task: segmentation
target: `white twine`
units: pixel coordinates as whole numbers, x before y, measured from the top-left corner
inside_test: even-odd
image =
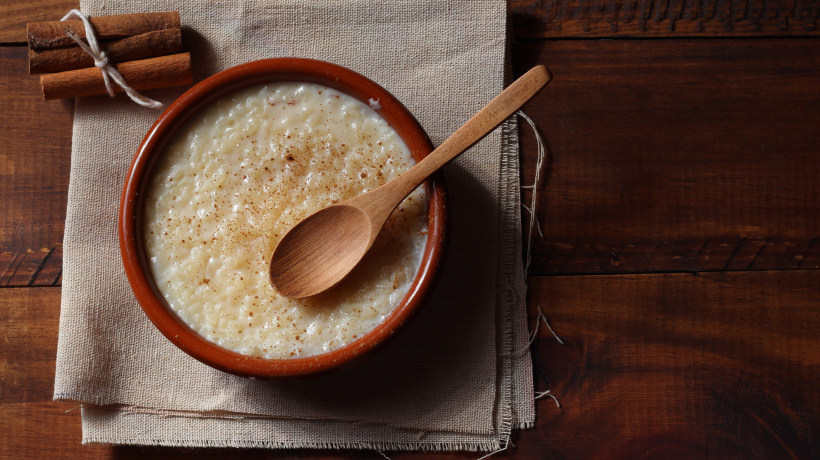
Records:
[[[505,437],[502,441],[502,446],[498,449],[488,453],[477,459],[478,460],[484,460],[497,454],[506,451],[510,446],[514,445],[511,440],[511,433],[507,433]]]
[[[82,406],[81,405],[77,405],[65,410],[65,413],[69,413],[74,411],[78,409],[81,409]]]
[[[534,330],[530,339],[530,346],[538,334],[539,325],[542,321],[548,329],[552,334],[558,343],[565,346],[564,340],[560,338],[551,326],[546,316],[543,312],[539,303],[537,307],[538,312],[538,316],[536,326]]]
[[[63,21],[76,17],[82,21],[85,27],[85,33],[88,44],[84,43],[75,32],[70,29],[66,31],[66,35],[74,41],[88,54],[94,59],[95,66],[101,70],[106,88],[110,97],[114,97],[115,93],[111,83],[111,79],[126,92],[131,100],[142,106],[155,109],[162,108],[163,104],[158,101],[143,96],[128,85],[124,78],[116,68],[110,63],[106,54],[100,47],[92,25],[88,17],[77,9],[73,9],[60,20]]]
[[[542,238],[544,236],[536,214],[537,194],[543,166],[547,154],[545,144],[538,128],[534,121],[522,111],[518,111],[517,115],[524,119],[530,126],[533,131],[536,140],[537,148],[537,155],[534,180],[532,185],[526,186],[521,186],[522,189],[532,189],[531,198],[529,206],[522,204],[522,206],[529,214],[529,219],[526,256],[524,271],[527,275],[531,261],[532,247],[533,229],[536,229]],[[538,314],[534,329],[530,332],[527,346],[523,348],[520,353],[527,352],[538,336],[538,334],[541,323],[545,325],[559,344],[565,345],[564,340],[560,338],[551,326],[546,316],[543,312],[540,305],[537,306]],[[556,396],[552,394],[550,389],[542,392],[535,392],[534,399],[537,400],[547,397],[551,398],[559,409],[561,405]]]
[[[530,336],[530,344],[531,346],[538,334],[539,327],[542,322],[552,334],[558,343],[562,345],[566,345],[564,341],[554,330],[551,326],[546,316],[543,312],[539,304],[537,307],[538,312],[538,316],[536,321],[536,325]],[[537,400],[547,397],[551,398],[559,409],[562,407],[557,397],[551,393],[551,389],[547,389],[546,391],[540,392],[536,391],[534,399]]]
[[[530,186],[522,186],[521,189],[532,189],[530,205],[521,205],[528,212],[530,217],[528,228],[527,245],[525,265],[525,274],[527,273],[531,263],[533,230],[535,227],[542,238],[544,236],[536,215],[537,193],[544,161],[546,157],[546,148],[539,130],[533,120],[522,111],[518,111],[517,115],[524,119],[531,127],[535,136],[537,145],[537,156],[534,183]]]
[[[541,399],[544,397],[549,397],[554,400],[554,401],[559,409],[561,408],[561,405],[557,397],[551,394],[551,390],[547,390],[543,392],[536,392],[535,394],[535,398],[533,399],[537,400]]]

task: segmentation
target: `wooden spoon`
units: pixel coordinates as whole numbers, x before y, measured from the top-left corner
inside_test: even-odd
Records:
[[[482,109],[424,159],[395,179],[367,193],[320,210],[304,219],[287,232],[274,250],[270,267],[271,282],[276,291],[287,297],[300,298],[321,293],[341,281],[359,262],[373,243],[391,213],[407,195],[433,173],[483,138],[536,94],[552,78],[545,66],[536,66],[518,79]]]

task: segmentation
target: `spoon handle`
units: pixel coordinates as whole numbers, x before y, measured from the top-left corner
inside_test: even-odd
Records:
[[[539,65],[531,69],[519,78],[492,100],[423,160],[395,180],[386,184],[393,188],[392,193],[399,197],[395,205],[401,202],[406,196],[429,176],[482,139],[513,114],[539,91],[551,78],[549,71],[543,66]]]

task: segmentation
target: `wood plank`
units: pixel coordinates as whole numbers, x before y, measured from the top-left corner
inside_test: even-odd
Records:
[[[4,333],[4,340],[0,342],[0,403],[0,458],[11,459],[68,458],[85,459],[109,457],[113,449],[107,446],[84,446],[80,444],[81,436],[79,413],[75,404],[52,401],[60,301],[60,288],[35,288],[0,289],[0,324]]]
[[[533,274],[820,268],[818,243],[818,139],[820,90],[814,83],[820,76],[820,47],[813,39],[741,41],[695,41],[534,42],[517,45],[514,60],[518,71],[536,63],[547,63],[556,75],[554,82],[526,109],[546,132],[552,158],[538,214],[548,234],[535,245]],[[36,79],[26,77],[22,49],[0,48],[1,97],[8,108],[0,117],[9,129],[8,141],[0,147],[0,193],[16,198],[0,203],[0,270],[4,284],[52,284],[61,267],[60,251],[69,165],[71,102],[65,101],[42,102],[37,95]],[[46,265],[37,272],[39,261],[28,261],[26,274],[50,275],[43,279],[12,276],[22,255],[40,253],[54,250]],[[522,147],[525,179],[530,182],[535,148],[526,130]]]
[[[653,37],[702,37],[819,36],[818,19],[820,4],[817,0],[799,0],[792,2],[773,0],[750,2],[746,0],[600,0],[509,0],[512,32],[516,38],[548,38]],[[71,9],[79,7],[76,0],[8,0],[0,6],[0,43],[25,43],[25,26],[27,22],[59,19]]]
[[[606,0],[600,1],[578,0],[509,0],[513,34],[517,38],[590,38],[613,37],[762,37],[785,36],[820,36],[818,25],[818,13],[820,2],[814,1],[783,2],[776,0],[760,0],[756,1],[740,0]]]
[[[0,418],[0,427],[3,433],[0,443],[0,458],[24,460],[57,459],[95,459],[116,458],[116,449],[111,446],[81,444],[81,425],[78,405],[69,403],[48,401],[19,404],[3,404],[3,414]]]
[[[566,345],[560,345],[542,325],[533,358],[542,391],[548,386],[561,403],[561,410],[549,399],[538,402],[538,436],[522,433],[518,449],[523,458],[530,454],[545,458],[820,458],[820,356],[820,271],[781,271],[729,273],[533,277],[529,284],[531,324],[535,321],[538,304]]]
[[[648,452],[654,457],[816,458],[820,452],[820,395],[814,390],[820,382],[820,340],[816,333],[820,320],[820,271],[797,271],[720,273],[704,275],[678,274],[548,277],[530,278],[530,315],[533,326],[539,305],[566,344],[560,346],[543,326],[534,347],[537,379],[543,391],[545,379],[563,406],[559,410],[550,399],[539,400],[537,428],[516,433],[515,447],[498,458],[632,458]],[[59,456],[66,458],[134,458],[149,455],[153,458],[356,458],[363,452],[291,451],[84,446],[80,445],[79,415],[72,405],[51,402],[59,307],[59,288],[0,289],[0,321],[7,337],[0,345],[0,405],[0,428],[3,432],[0,458],[37,458]],[[392,458],[430,458],[427,454],[389,453]],[[475,458],[468,453],[444,453],[432,458]]]
[[[4,219],[0,220],[0,286],[55,285],[60,275],[62,263],[62,242],[69,175],[73,100],[43,102],[37,76],[27,76],[27,50],[23,47],[0,47],[0,113],[0,126],[4,126],[6,135],[0,146],[0,212]]]
[[[725,39],[717,40],[635,40],[591,41],[579,40],[522,42],[513,48],[513,62],[517,75],[536,64],[547,64],[555,78],[525,109],[541,128],[550,152],[542,183],[537,214],[546,236],[535,240],[531,274],[611,273],[820,268],[820,128],[820,41],[813,39],[775,39],[747,40]],[[522,127],[522,173],[525,184],[533,181],[536,149],[529,128]]]
[[[543,41],[520,43],[513,58],[518,71],[536,63],[547,63],[557,75],[553,83],[527,108],[546,131],[553,155],[549,180],[538,211],[548,236],[536,244],[532,274],[820,268],[818,237],[818,130],[813,128],[820,119],[817,79],[820,74],[820,47],[812,39],[757,40],[614,42]],[[40,102],[35,78],[26,77],[22,48],[0,48],[0,86],[6,109],[0,116],[9,130],[8,142],[0,147],[0,192],[16,199],[2,201],[0,211],[6,217],[0,224],[0,285],[53,284],[61,269],[60,248],[69,164],[71,101]],[[534,146],[526,134],[523,145],[525,180],[531,180]],[[44,251],[53,254],[47,259],[31,259]]]
[[[11,251],[0,251],[0,287],[35,286],[56,286],[61,275],[62,244],[58,243],[52,248],[43,247],[36,251],[31,249]]]
[[[68,13],[71,9],[80,7],[78,0],[4,0],[0,5],[0,44],[19,43],[25,43],[27,39],[26,34],[26,23],[39,21],[58,20]]]
[[[38,288],[0,289],[0,319],[3,325],[5,340],[0,343],[0,353],[3,365],[0,369],[0,380],[4,383],[0,389],[0,404],[9,405],[31,402],[35,403],[50,402],[53,385],[60,303],[60,287],[39,287]]]

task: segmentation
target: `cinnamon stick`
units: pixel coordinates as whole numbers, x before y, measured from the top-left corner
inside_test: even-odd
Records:
[[[115,68],[122,74],[129,86],[137,90],[142,90],[190,84],[193,80],[191,66],[190,53],[186,52],[172,55],[114,64]],[[101,70],[95,67],[50,74],[42,74],[40,78],[44,99],[52,99],[107,94]],[[124,91],[117,85],[113,83],[114,91],[119,92]]]
[[[182,48],[180,28],[173,28],[149,32],[139,35],[109,42],[103,44],[103,49],[112,63],[140,60],[153,57],[179,53]],[[69,47],[57,48],[38,51],[29,49],[29,74],[56,72],[85,68],[94,66],[94,59],[77,45]]]
[[[98,39],[115,39],[138,35],[152,31],[180,27],[180,17],[178,12],[137,13],[94,17],[90,18]],[[85,40],[85,28],[81,20],[69,20],[65,21],[52,21],[28,23],[27,30],[29,49],[37,50],[76,45],[66,34],[69,29]]]

